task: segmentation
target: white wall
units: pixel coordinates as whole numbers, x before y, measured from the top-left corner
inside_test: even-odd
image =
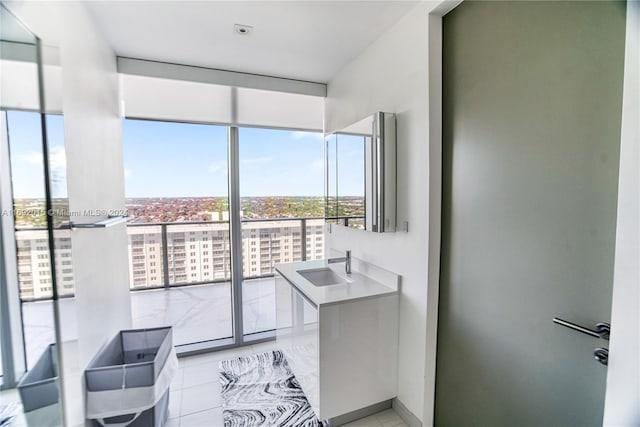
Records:
[[[640,175],[639,171],[640,159],[640,55],[640,2],[628,1],[627,8],[626,43],[620,162],[617,224],[611,325],[612,325],[605,405],[604,426],[640,426]]]
[[[59,47],[62,76],[61,96],[64,121],[69,202],[71,211],[87,209],[124,209],[124,177],[122,153],[121,120],[119,116],[119,86],[114,53],[98,33],[83,4],[72,2],[8,2],[7,6],[46,44]],[[78,342],[64,342],[62,358],[65,375],[63,382],[66,411],[66,425],[75,426],[83,423],[82,385],[82,372],[90,359],[103,344],[119,330],[131,327],[126,230],[122,224],[108,229],[96,230],[76,230],[72,232],[73,267],[75,271]],[[75,222],[94,222],[100,217],[75,217]]]
[[[121,119],[119,115],[119,91],[115,55],[95,31],[82,5],[75,4],[65,12],[66,18],[72,20],[61,49],[61,60],[63,71],[63,108],[65,120],[65,134],[69,204],[72,211],[88,209],[123,210],[125,206]],[[82,400],[72,396],[82,389],[82,372],[97,350],[120,329],[131,327],[126,226],[122,224],[111,228],[94,230],[75,230],[72,235],[72,245],[76,292],[77,325],[78,329],[77,364],[68,367],[76,374],[67,379],[66,406],[69,424],[73,425],[83,417]],[[106,216],[99,217],[77,217],[76,222],[93,222]]]
[[[425,368],[425,359],[435,360],[435,321],[428,324],[427,318],[437,320],[437,280],[428,286],[435,287],[435,297],[427,301],[430,213],[429,193],[430,161],[429,132],[428,41],[428,14],[436,3],[421,3],[336,75],[329,83],[325,109],[325,126],[327,132],[334,131],[359,120],[376,111],[397,113],[398,224],[400,229],[404,221],[409,222],[409,232],[377,234],[336,226],[327,237],[327,249],[352,250],[354,256],[375,264],[401,275],[399,358],[398,371],[398,398],[418,419],[423,419],[425,396],[425,377],[434,378],[435,365]],[[430,343],[426,342],[427,324],[431,330]],[[439,230],[439,213],[436,224]]]

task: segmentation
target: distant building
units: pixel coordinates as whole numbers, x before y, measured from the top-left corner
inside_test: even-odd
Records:
[[[275,264],[302,260],[302,232],[299,220],[276,221],[244,222],[242,231],[243,251],[243,274],[245,278],[273,274],[273,268]],[[306,260],[312,260],[324,258],[324,219],[314,219],[306,221]]]
[[[50,298],[52,294],[51,262],[50,257],[47,230],[22,230],[16,231],[16,238],[18,265],[18,272],[20,295],[21,299],[26,300]],[[55,266],[57,278],[59,296],[73,295],[75,288],[71,247],[71,239],[70,230],[57,230],[54,237],[55,245]]]
[[[178,223],[166,225],[167,243],[167,251],[166,256],[168,280],[169,285],[188,283],[202,283],[231,280],[229,226],[227,222],[198,224]],[[242,222],[243,274],[245,278],[258,277],[273,274],[273,268],[276,263],[302,260],[302,233],[299,220],[272,220]],[[162,242],[162,226],[141,225],[128,227],[129,243],[130,275],[131,285],[133,289],[164,286],[164,256]],[[306,259],[322,259],[324,252],[324,237],[323,233],[324,219],[306,220]]]
[[[216,281],[228,281],[231,277],[229,222],[194,223],[171,223],[165,226],[149,224],[127,225],[130,281],[132,290],[164,286],[165,258],[167,263],[168,284],[173,285],[193,283],[208,283]],[[243,277],[248,278],[259,277],[274,274],[274,264],[303,260],[303,236],[300,219],[286,220],[242,221]],[[16,233],[20,295],[23,300],[52,298],[52,286],[49,249],[46,230],[21,230]],[[58,230],[55,236],[55,257],[59,296],[71,296],[75,291],[70,230]],[[323,259],[324,251],[324,219],[310,219],[306,222],[306,260]],[[166,258],[163,245],[163,227],[166,227]],[[222,212],[223,218],[229,214]]]

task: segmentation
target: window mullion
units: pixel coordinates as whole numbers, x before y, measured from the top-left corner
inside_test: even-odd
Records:
[[[239,167],[239,129],[235,126],[230,126],[228,135],[229,205],[230,236],[231,250],[232,284],[233,318],[233,334],[236,345],[241,345],[244,340],[243,332],[242,297],[243,268],[242,235],[240,212],[241,207],[240,202]]]

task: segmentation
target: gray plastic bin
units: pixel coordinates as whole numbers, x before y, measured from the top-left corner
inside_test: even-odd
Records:
[[[119,390],[154,386],[170,355],[174,352],[172,340],[172,327],[120,331],[92,360],[85,371],[86,392],[103,392],[118,393]],[[134,420],[136,414],[135,410],[126,410],[126,397],[122,404],[123,412],[102,419],[103,425],[122,425],[146,427],[161,427],[165,424],[168,414],[169,386],[154,406],[144,411]],[[92,399],[100,398],[100,393],[93,393]],[[92,423],[96,426],[101,425],[95,418]]]
[[[58,364],[56,348],[55,344],[50,344],[40,357],[32,369],[27,372],[19,382],[17,386],[22,403],[24,412],[27,413],[50,405],[57,404],[59,399],[58,382]]]

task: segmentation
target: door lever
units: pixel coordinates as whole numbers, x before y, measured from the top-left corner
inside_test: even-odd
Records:
[[[609,341],[610,328],[610,324],[605,322],[600,322],[595,325],[596,330],[591,329],[556,317],[553,320],[554,323],[558,324],[577,331],[590,336],[597,338],[601,338]]]

